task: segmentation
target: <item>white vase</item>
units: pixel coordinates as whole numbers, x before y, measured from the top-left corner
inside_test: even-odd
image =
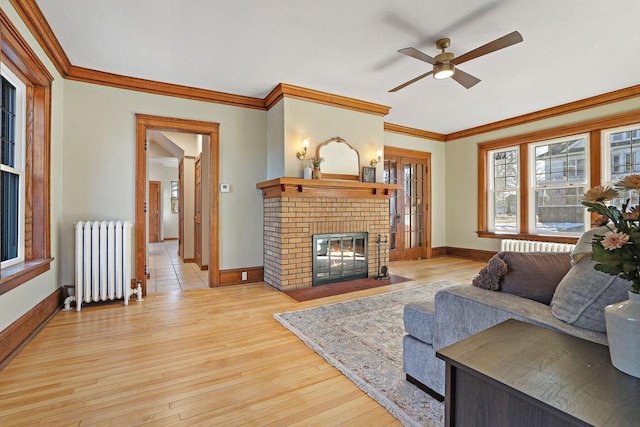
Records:
[[[306,179],[312,179],[312,169],[308,164],[303,170],[303,178]]]
[[[605,307],[605,311],[606,327],[610,353],[612,364],[621,371],[635,377],[640,378],[640,294],[629,292],[629,300],[627,300]]]

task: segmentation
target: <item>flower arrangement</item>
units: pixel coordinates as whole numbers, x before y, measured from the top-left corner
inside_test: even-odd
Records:
[[[619,190],[631,190],[640,191],[640,175],[630,175],[615,184],[615,188],[604,186],[597,186],[586,192],[581,203],[591,212],[598,214],[595,225],[605,225],[610,229],[603,235],[594,235],[592,243],[593,252],[591,257],[596,262],[595,269],[611,275],[615,275],[632,282],[631,292],[640,294],[640,206],[629,207],[630,199],[626,199],[620,210],[616,207],[605,203],[619,197]]]
[[[314,157],[316,156],[310,158],[311,162],[315,168],[319,168],[322,162],[324,162],[325,159],[322,157]]]

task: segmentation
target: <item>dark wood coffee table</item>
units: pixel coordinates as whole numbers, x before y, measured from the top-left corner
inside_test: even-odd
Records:
[[[438,351],[436,356],[446,362],[445,426],[566,426],[583,425],[606,426],[640,426],[640,380],[619,371],[611,365],[608,347],[545,328],[514,320],[509,320]]]

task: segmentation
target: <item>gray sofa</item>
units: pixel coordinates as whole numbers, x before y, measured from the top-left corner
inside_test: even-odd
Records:
[[[441,399],[444,394],[445,370],[444,362],[434,356],[436,351],[508,319],[512,318],[560,331],[601,344],[607,344],[606,334],[576,327],[557,319],[552,315],[550,307],[544,304],[508,293],[482,289],[467,285],[456,285],[440,291],[436,295],[434,300],[415,301],[406,305],[404,309],[404,321],[406,334],[403,339],[403,365],[408,380],[422,388],[427,387],[429,393]]]

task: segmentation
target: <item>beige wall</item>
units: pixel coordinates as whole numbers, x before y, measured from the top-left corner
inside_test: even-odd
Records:
[[[446,161],[445,165],[446,189],[446,236],[447,246],[498,251],[501,239],[478,238],[476,233],[477,227],[478,200],[477,189],[478,182],[477,159],[477,143],[494,140],[596,118],[632,110],[640,109],[640,98],[633,99],[556,117],[527,124],[445,143]]]
[[[432,225],[431,248],[446,246],[446,234],[445,230],[446,220],[446,214],[445,210],[446,202],[445,193],[446,195],[445,152],[445,143],[389,132],[385,132],[384,135],[385,146],[421,151],[431,153],[431,206]]]
[[[63,254],[73,253],[72,222],[96,217],[134,220],[135,176],[135,113],[208,121],[220,123],[220,181],[231,184],[232,192],[220,195],[220,269],[262,265],[262,247],[261,243],[262,229],[262,204],[261,195],[254,185],[266,178],[266,113],[262,111],[149,94],[71,81],[65,82],[64,163],[62,178],[64,189],[64,206],[61,223]],[[62,283],[73,283],[73,258],[66,254],[62,259]]]
[[[267,165],[267,180],[273,179],[285,176],[285,169],[284,148],[283,144],[284,138],[284,106],[285,102],[283,98],[267,112],[267,151],[266,155]]]
[[[0,332],[56,290],[60,285],[60,268],[62,255],[61,244],[61,214],[63,203],[62,175],[56,172],[63,168],[63,94],[65,86],[65,82],[34,39],[31,34],[13,8],[8,0],[0,0],[0,7],[6,14],[38,57],[54,77],[52,88],[51,144],[50,148],[51,156],[50,206],[51,222],[51,254],[55,259],[51,264],[51,269],[47,272],[28,282],[0,296]],[[65,255],[70,258],[74,256],[73,250]],[[72,233],[72,223],[68,231]]]
[[[306,137],[310,138],[310,143],[307,158],[314,156],[318,145],[334,137],[341,137],[360,153],[360,171],[362,166],[370,166],[369,161],[374,158],[377,151],[383,149],[384,143],[384,118],[379,116],[297,99],[284,98],[284,176],[291,177],[303,177],[304,163],[296,157],[296,153],[302,149],[302,140]],[[377,168],[377,181],[381,182],[383,175],[383,168],[381,164]]]
[[[178,239],[178,213],[171,213],[171,181],[178,181],[178,167],[171,167],[163,166],[162,194],[162,239]]]

